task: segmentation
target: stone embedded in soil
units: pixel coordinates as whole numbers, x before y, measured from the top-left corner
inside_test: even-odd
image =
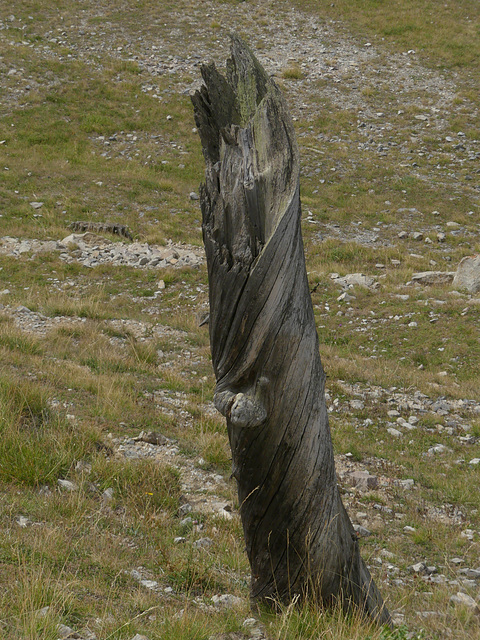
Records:
[[[207,549],[212,546],[213,542],[209,537],[203,537],[205,538],[201,538],[193,543],[193,547],[200,549]]]
[[[426,564],[422,562],[420,562],[415,564],[408,567],[408,571],[415,574],[425,575],[428,573]]]
[[[189,503],[185,503],[179,507],[177,512],[179,517],[181,517],[185,516],[192,511],[192,507]]]
[[[370,475],[367,471],[359,471],[357,470],[350,474],[349,478],[352,485],[362,491],[367,491],[375,489],[378,487],[378,477],[374,475]]]
[[[229,609],[241,606],[244,604],[244,601],[240,598],[231,594],[223,594],[221,595],[214,595],[211,599],[214,605],[219,608]]]
[[[59,479],[58,478],[57,483],[60,488],[65,490],[71,492],[75,491],[78,488],[76,484],[68,480],[63,479]]]
[[[419,272],[412,275],[411,281],[418,284],[429,285],[433,286],[436,285],[441,285],[453,283],[455,272],[426,271],[424,272]]]
[[[455,604],[468,607],[470,609],[475,609],[478,613],[479,609],[477,602],[469,595],[462,592],[458,592],[450,597],[450,602]]]
[[[464,257],[459,264],[453,280],[453,285],[458,288],[467,290],[470,293],[476,293],[480,292],[480,254]]]
[[[372,533],[370,530],[363,526],[358,524],[353,524],[353,527],[359,538],[360,537],[367,537],[371,535]]]

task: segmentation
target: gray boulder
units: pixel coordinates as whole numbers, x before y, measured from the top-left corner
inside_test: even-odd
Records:
[[[471,293],[476,293],[480,292],[480,254],[476,254],[476,255],[464,257],[459,264],[453,280],[453,285],[458,288],[464,289]]]

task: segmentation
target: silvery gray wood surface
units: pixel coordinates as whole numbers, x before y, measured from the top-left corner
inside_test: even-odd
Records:
[[[337,600],[356,604],[381,623],[389,623],[390,617],[359,553],[358,540],[339,496],[324,393],[325,377],[320,360],[317,334],[307,279],[300,226],[299,157],[292,121],[282,94],[245,44],[234,35],[225,78],[211,64],[201,68],[205,85],[192,98],[206,165],[206,180],[201,189],[204,240],[209,276],[211,353],[216,380],[215,406],[226,417],[247,552],[251,567],[251,595],[254,600],[290,602],[295,595],[317,597],[329,605]]]

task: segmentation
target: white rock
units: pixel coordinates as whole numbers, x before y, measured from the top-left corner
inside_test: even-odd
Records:
[[[387,432],[394,437],[398,438],[403,437],[403,434],[398,430],[392,427],[391,427],[387,429]]]
[[[74,491],[78,488],[76,484],[68,480],[60,479],[56,480],[60,488],[70,492]]]
[[[432,447],[428,449],[427,454],[430,455],[435,455],[444,453],[450,450],[445,445],[441,444],[437,444]]]
[[[464,257],[459,264],[453,280],[453,286],[464,289],[471,293],[476,293],[480,291],[480,254],[476,254],[476,255]]]
[[[338,277],[336,280],[336,284],[340,284],[345,288],[356,285],[361,286],[367,288],[374,287],[376,283],[375,278],[371,276],[367,276],[361,273],[354,273],[352,274],[348,274],[343,277]]]
[[[221,595],[215,595],[212,597],[212,601],[216,607],[219,607],[227,609],[242,606],[245,602],[240,598],[231,594],[223,594]]]
[[[158,582],[154,580],[143,579],[139,581],[141,585],[150,590],[155,590],[158,586]]]
[[[416,574],[426,574],[427,572],[427,568],[425,564],[426,563],[420,562],[415,564],[408,567],[408,570]]]
[[[477,603],[472,597],[465,593],[458,591],[456,595],[451,596],[450,601],[454,604],[462,605],[472,609],[477,609],[478,607]]]
[[[28,517],[21,515],[15,519],[17,524],[22,528],[25,528],[33,523],[31,521]]]

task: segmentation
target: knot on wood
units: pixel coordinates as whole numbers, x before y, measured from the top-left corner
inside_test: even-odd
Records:
[[[242,392],[236,393],[229,391],[224,391],[215,394],[214,399],[215,406],[220,413],[229,419],[230,423],[235,427],[244,428],[251,428],[259,426],[265,422],[267,418],[267,411],[261,399],[257,396]]]

